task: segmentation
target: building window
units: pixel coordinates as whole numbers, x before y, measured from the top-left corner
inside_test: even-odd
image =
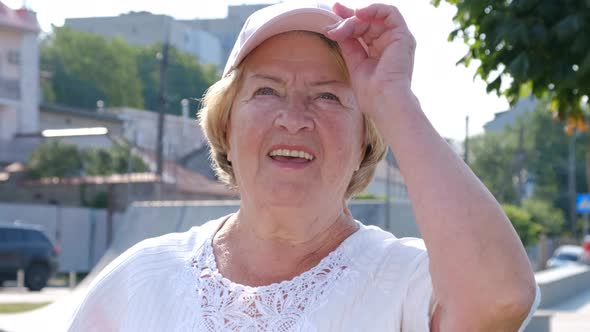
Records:
[[[9,50],[7,56],[7,60],[9,64],[18,65],[20,65],[20,52],[15,50]]]

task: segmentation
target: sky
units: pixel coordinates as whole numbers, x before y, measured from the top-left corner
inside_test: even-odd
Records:
[[[419,100],[424,111],[437,130],[442,136],[462,141],[465,136],[465,117],[469,115],[469,136],[483,132],[483,125],[494,117],[494,113],[503,111],[509,108],[506,98],[486,93],[484,82],[478,78],[474,79],[476,63],[467,68],[456,63],[467,51],[467,46],[461,41],[448,42],[447,36],[454,28],[452,18],[457,10],[443,2],[438,9],[431,5],[430,0],[381,0],[399,7],[417,41],[417,45],[413,82],[413,89]],[[102,16],[114,16],[132,11],[147,11],[157,14],[166,14],[179,19],[206,18],[224,17],[227,13],[227,5],[233,5],[278,2],[271,0],[142,0],[106,0],[96,1],[68,0],[0,0],[11,8],[19,8],[24,4],[36,12],[43,31],[50,32],[52,25],[61,26],[66,18]],[[365,0],[344,0],[340,2],[353,7],[359,7],[370,3]]]

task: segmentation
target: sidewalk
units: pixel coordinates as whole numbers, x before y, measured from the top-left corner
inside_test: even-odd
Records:
[[[554,313],[551,323],[551,332],[586,332],[590,331],[590,289],[565,302],[551,308],[549,309],[555,312]]]
[[[0,332],[33,332],[44,331],[61,332],[65,330],[65,327],[74,311],[85,294],[86,289],[83,287],[79,287],[73,290],[66,288],[48,288],[44,291],[35,293],[23,292],[14,294],[19,290],[13,289],[3,290],[0,294],[0,301],[11,301],[15,299],[19,302],[29,301],[34,302],[40,301],[45,303],[45,300],[53,301],[52,303],[39,309],[27,312],[15,314],[0,314]]]
[[[35,303],[54,302],[69,295],[72,291],[70,288],[64,287],[47,287],[38,292],[32,292],[26,289],[20,289],[16,287],[2,287],[0,290],[0,303]]]

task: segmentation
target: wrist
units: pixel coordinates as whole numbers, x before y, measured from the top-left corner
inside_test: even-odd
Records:
[[[375,93],[369,98],[373,101],[367,104],[367,106],[363,111],[369,115],[374,121],[380,121],[393,118],[405,112],[415,112],[421,109],[419,101],[409,86],[400,84],[397,88],[390,85],[386,88],[383,86],[374,90]]]

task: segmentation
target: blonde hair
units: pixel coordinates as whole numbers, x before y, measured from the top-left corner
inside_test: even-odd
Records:
[[[198,120],[210,147],[210,156],[213,162],[213,168],[220,181],[237,190],[236,182],[231,162],[226,158],[229,147],[228,143],[227,130],[230,114],[234,100],[241,86],[244,66],[247,57],[237,68],[211,86],[204,95],[201,108],[198,115]],[[373,121],[363,113],[364,131],[364,155],[358,170],[354,172],[348,186],[345,198],[349,199],[352,195],[362,192],[372,180],[378,162],[382,160],[387,150],[386,146]],[[327,45],[334,55],[338,65],[345,74],[347,79],[349,79],[348,71],[340,49],[337,43],[320,34],[305,31],[305,32],[321,38]]]

